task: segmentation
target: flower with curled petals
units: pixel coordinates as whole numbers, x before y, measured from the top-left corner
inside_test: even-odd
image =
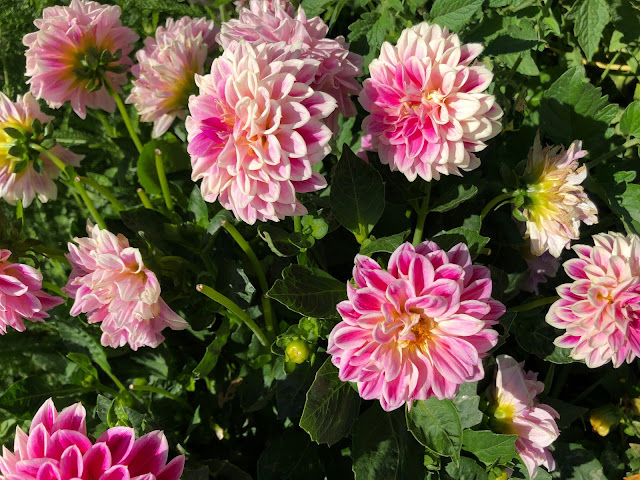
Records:
[[[383,409],[390,411],[414,400],[423,400],[433,396],[441,399],[454,397],[460,384],[484,378],[482,359],[497,342],[498,334],[492,327],[506,309],[501,303],[491,298],[492,284],[488,268],[472,264],[467,246],[459,243],[447,252],[428,240],[415,247],[408,243],[403,244],[392,254],[386,271],[369,257],[357,255],[353,272],[355,285],[347,284],[348,300],[340,303],[337,308],[343,320],[331,331],[327,353],[332,354],[332,363],[338,367],[340,380],[357,382],[360,395],[365,399],[379,399]]]
[[[139,37],[129,28],[122,25],[120,18],[121,10],[119,6],[104,5],[90,0],[72,0],[69,6],[54,6],[43,9],[43,17],[34,21],[38,31],[24,35],[23,42],[28,48],[26,52],[26,72],[31,91],[36,98],[45,100],[50,107],[59,108],[68,100],[78,116],[85,119],[87,107],[113,112],[115,108],[115,102],[104,86],[104,77],[112,84],[116,92],[120,92],[120,86],[128,82],[126,73],[132,62],[128,56]]]
[[[50,295],[42,291],[42,276],[40,272],[29,265],[10,262],[9,259],[11,252],[5,249],[0,249],[0,334],[5,334],[9,326],[20,332],[25,330],[24,320],[40,322],[49,317],[47,311],[65,302],[61,298]]]
[[[490,423],[493,429],[500,433],[518,435],[515,445],[516,451],[520,456],[527,469],[531,479],[536,478],[538,466],[543,466],[549,471],[555,470],[555,462],[548,447],[558,438],[559,432],[556,422],[559,415],[554,409],[547,405],[539,403],[535,397],[544,391],[544,384],[537,380],[537,373],[523,371],[523,363],[518,363],[511,357],[507,355],[501,355],[496,358],[497,366],[495,385],[490,389],[489,394],[491,418]]]
[[[0,92],[0,198],[4,198],[8,203],[15,205],[19,199],[24,207],[28,207],[36,197],[43,203],[57,198],[57,187],[54,181],[60,175],[60,169],[52,163],[46,154],[29,148],[31,142],[38,143],[32,139],[33,133],[32,125],[34,120],[38,120],[42,124],[47,124],[54,118],[42,112],[38,103],[30,93],[17,97],[16,102],[12,102],[7,96]],[[78,166],[83,156],[77,155],[56,143],[50,151],[64,163],[69,165]],[[25,142],[22,146],[27,153],[26,165],[19,166],[25,162],[24,157],[14,157],[12,148],[18,141],[9,135],[5,128],[13,129],[24,132]],[[35,161],[39,163],[39,172],[34,165]]]
[[[204,74],[207,58],[216,46],[215,38],[218,29],[213,21],[202,18],[196,19],[184,17],[179,20],[168,19],[165,27],[157,27],[155,38],[149,36],[145,41],[145,47],[136,53],[137,64],[131,68],[134,78],[132,92],[127,99],[127,103],[133,103],[141,116],[141,121],[154,123],[152,134],[154,139],[166,132],[176,118],[185,119],[189,95],[197,92],[195,74]]]
[[[559,146],[549,146],[542,148],[538,133],[530,150],[524,176],[527,187],[523,193],[525,200],[522,211],[526,226],[525,238],[530,239],[532,254],[540,256],[546,251],[555,257],[559,257],[564,249],[569,248],[571,240],[579,239],[580,222],[590,225],[597,223],[597,209],[580,184],[585,180],[587,173],[585,165],[579,166],[578,160],[587,154],[586,150],[581,150],[582,142],[577,140],[573,142],[567,150]]]
[[[337,110],[325,120],[332,130],[337,133],[338,112],[346,117],[354,117],[357,112],[355,105],[349,96],[359,94],[361,87],[356,78],[362,75],[363,57],[349,51],[349,46],[342,36],[332,39],[327,37],[329,26],[319,17],[308,19],[303,8],[299,6],[297,15],[290,1],[278,0],[250,0],[248,8],[240,8],[239,17],[222,24],[218,41],[226,49],[234,50],[241,41],[247,41],[255,47],[262,44],[284,42],[300,50],[300,58],[318,61],[318,66],[310,86],[316,91],[325,92],[337,100]]]
[[[579,258],[570,259],[563,264],[565,271],[574,282],[557,286],[557,293],[561,298],[551,305],[546,317],[547,323],[566,332],[555,340],[553,344],[565,348],[571,348],[570,356],[577,360],[584,360],[588,367],[596,368],[610,362],[617,368],[626,362],[631,364],[640,354],[640,238],[633,234],[625,236],[619,233],[607,233],[593,236],[594,246],[582,245],[572,246]]]
[[[319,62],[299,59],[299,51],[283,43],[268,43],[255,47],[243,41],[234,51],[227,50],[213,62],[210,75],[195,77],[201,93],[189,99],[190,114],[186,122],[194,182],[202,178],[201,189],[203,197],[208,202],[219,201],[223,207],[233,212],[236,217],[250,224],[268,220],[277,221],[289,216],[306,214],[307,210],[296,197],[296,193],[316,191],[327,186],[324,177],[312,169],[313,165],[321,161],[330,151],[331,132],[323,121],[336,107],[336,101],[326,93],[315,91],[310,86]]]
[[[87,313],[89,323],[99,323],[103,332],[101,340],[102,345],[115,348],[127,344],[135,351],[142,346],[157,347],[164,339],[161,331],[167,327],[177,330],[188,328],[188,323],[171,309],[160,296],[161,291],[159,282],[155,274],[144,266],[139,249],[130,247],[128,240],[122,235],[115,235],[88,222],[87,229],[89,237],[75,238],[77,244],[69,243],[69,253],[67,257],[73,269],[64,291],[75,301],[69,314],[76,316],[82,313]]]
[[[48,479],[67,480],[80,479],[103,480],[179,480],[183,472],[185,459],[182,454],[167,463],[169,450],[167,440],[163,432],[156,430],[136,439],[134,429],[127,427],[114,427],[107,430],[94,442],[87,436],[86,423],[86,411],[81,403],[74,404],[58,412],[50,398],[40,408],[33,418],[28,434],[17,426],[13,451],[5,447],[0,458],[0,480],[39,480]]]
[[[486,146],[484,142],[496,136],[501,130],[500,119],[503,113],[492,94],[483,93],[492,81],[492,74],[484,65],[473,62],[484,48],[479,44],[461,44],[458,36],[439,26],[424,22],[402,32],[396,46],[385,42],[382,46],[380,56],[369,65],[371,78],[365,80],[359,98],[361,104],[370,114],[363,122],[363,132],[372,136],[374,150],[378,152],[381,162],[390,166],[392,171],[400,171],[412,182],[419,176],[426,181],[438,180],[441,175],[460,174],[460,170],[469,171],[478,167],[480,163],[474,152],[482,151]]]

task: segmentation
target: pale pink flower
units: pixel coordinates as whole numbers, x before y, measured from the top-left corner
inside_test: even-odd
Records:
[[[101,83],[95,83],[100,74],[106,75],[118,93],[121,85],[127,82],[126,70],[133,63],[128,56],[139,37],[130,28],[122,26],[120,18],[121,10],[119,6],[103,5],[89,0],[72,0],[69,6],[58,6],[48,7],[43,10],[43,18],[33,21],[38,31],[25,35],[23,42],[28,48],[26,52],[26,75],[31,77],[27,82],[36,98],[43,98],[51,108],[59,108],[68,100],[77,115],[84,119],[87,107],[113,112],[115,108],[115,102]],[[114,55],[120,51],[120,58],[99,66],[97,70],[88,68],[80,62],[89,57],[99,60],[105,50]],[[93,86],[100,86],[96,91],[90,91]]]
[[[542,148],[538,134],[529,153],[524,179],[527,184],[522,214],[526,220],[526,230],[525,237],[531,240],[531,252],[535,255],[542,255],[546,250],[555,257],[559,257],[564,249],[569,248],[571,240],[579,239],[580,222],[590,225],[597,223],[597,210],[594,204],[590,201],[581,184],[587,176],[586,165],[579,166],[578,160],[588,153],[581,149],[582,141],[575,140],[566,152],[562,146],[549,146]]]
[[[640,238],[632,234],[625,236],[618,233],[611,232],[593,236],[594,246],[576,245],[572,248],[579,256],[562,264],[566,272],[574,281],[557,287],[557,293],[561,298],[551,305],[546,317],[548,324],[567,332],[553,341],[558,347],[571,348],[571,357],[577,360],[584,360],[588,367],[595,368],[611,361],[616,368],[625,362],[630,363],[640,355]]]
[[[87,231],[90,236],[73,239],[78,244],[68,243],[69,253],[67,257],[73,269],[64,291],[75,300],[69,314],[75,316],[86,312],[89,323],[99,323],[103,332],[101,340],[102,345],[115,348],[127,344],[135,351],[142,346],[157,347],[164,339],[161,331],[167,327],[177,330],[188,328],[188,323],[172,310],[160,297],[161,289],[156,275],[145,267],[139,250],[130,246],[128,241],[122,234],[116,235],[106,230],[102,230],[88,222]]]
[[[558,259],[547,252],[546,252],[539,256],[527,256],[526,261],[528,266],[529,274],[523,286],[523,290],[534,293],[538,296],[539,290],[538,284],[546,283],[548,278],[552,278],[555,277],[560,266]]]
[[[215,37],[218,31],[213,21],[202,18],[196,19],[184,17],[179,20],[168,19],[165,27],[157,27],[155,38],[149,36],[145,41],[145,47],[136,53],[137,64],[130,69],[135,78],[131,93],[127,99],[127,103],[133,103],[140,115],[143,122],[154,122],[152,135],[155,139],[166,132],[176,118],[185,119],[189,96],[197,92],[195,74],[204,74],[206,61],[216,46]]]
[[[318,66],[310,85],[314,90],[324,92],[335,98],[337,102],[337,110],[325,121],[336,133],[338,113],[346,117],[356,116],[357,110],[349,95],[357,95],[362,89],[356,78],[362,75],[363,57],[348,50],[349,46],[341,35],[335,39],[326,38],[328,27],[319,16],[308,20],[302,6],[295,16],[291,3],[278,0],[251,0],[248,8],[240,9],[239,18],[223,23],[218,38],[219,43],[226,49],[235,50],[239,42],[243,40],[250,42],[254,47],[266,43],[275,43],[283,41],[300,50],[300,58],[319,61]]]
[[[167,463],[169,450],[167,439],[162,431],[155,430],[137,439],[133,429],[128,427],[111,427],[95,441],[87,436],[86,421],[86,411],[81,403],[73,404],[58,413],[53,402],[50,398],[40,408],[33,418],[28,435],[20,427],[16,428],[13,451],[4,446],[0,464],[0,479],[9,480],[66,480],[81,479],[104,480],[179,480],[183,471],[185,459],[183,455],[177,456]]]
[[[39,104],[29,92],[24,97],[18,96],[16,102],[12,102],[7,96],[0,92],[0,198],[4,198],[8,203],[15,205],[18,200],[22,201],[23,207],[28,207],[36,196],[43,203],[57,198],[57,187],[54,181],[59,176],[60,171],[45,154],[32,151],[32,155],[40,156],[44,169],[40,174],[34,169],[32,160],[19,174],[14,172],[16,164],[22,160],[8,153],[15,140],[3,129],[13,128],[32,134],[32,123],[35,118],[43,124],[49,123],[54,118],[41,112]],[[78,166],[83,156],[75,154],[59,145],[55,145],[50,151],[66,164]]]
[[[42,291],[42,274],[34,268],[25,264],[9,262],[11,251],[4,249],[0,249],[0,334],[5,334],[9,326],[22,333],[26,328],[22,320],[28,320],[34,322],[40,322],[49,317],[47,311],[63,303],[63,299],[48,294]]]
[[[213,62],[210,75],[195,77],[201,93],[189,99],[190,115],[186,121],[194,182],[202,178],[201,188],[203,197],[208,202],[219,200],[222,206],[247,223],[270,220],[277,221],[287,216],[307,214],[307,209],[296,199],[296,193],[315,191],[326,187],[326,181],[322,175],[312,170],[313,165],[321,161],[330,151],[331,130],[322,122],[336,107],[335,99],[325,93],[315,91],[310,87],[318,61],[298,59],[299,51],[283,43],[273,44],[268,43],[255,47],[243,41],[234,51],[227,50]]]
[[[441,399],[454,397],[460,384],[484,378],[482,359],[497,342],[498,333],[491,328],[506,309],[501,303],[491,298],[492,282],[488,268],[472,264],[467,246],[459,243],[446,253],[433,242],[424,242],[414,248],[410,243],[403,244],[392,254],[386,272],[370,257],[356,255],[353,273],[355,285],[347,284],[348,299],[336,306],[343,320],[331,331],[327,352],[332,355],[332,361],[340,370],[339,379],[356,382],[362,399],[379,399],[383,409],[390,411],[414,400],[423,400],[433,396]]]
[[[378,152],[381,163],[389,165],[392,171],[401,171],[412,182],[419,176],[427,181],[451,174],[461,175],[460,170],[467,171],[477,168],[481,163],[474,153],[482,150],[487,146],[484,142],[496,136],[501,130],[500,118],[504,114],[492,95],[483,93],[491,83],[493,75],[486,67],[473,61],[484,48],[479,44],[461,44],[458,36],[439,26],[424,22],[402,32],[396,46],[383,42],[380,56],[369,65],[371,78],[365,80],[359,99],[361,104],[370,114],[363,122],[363,132],[372,135],[373,147]]]
[[[495,386],[489,391],[490,403],[490,409],[492,413],[491,425],[500,433],[518,435],[515,445],[516,450],[526,467],[531,479],[536,478],[538,466],[543,466],[549,471],[555,470],[555,462],[548,448],[559,436],[559,432],[555,419],[559,418],[559,414],[549,406],[538,402],[535,397],[544,391],[544,384],[537,380],[537,373],[523,371],[524,363],[518,363],[511,357],[507,355],[501,355],[496,358],[497,366]]]

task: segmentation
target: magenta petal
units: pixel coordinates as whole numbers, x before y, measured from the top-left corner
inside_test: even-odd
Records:
[[[130,480],[130,475],[128,470],[126,466],[121,465],[117,465],[112,467],[99,477],[99,480]]]
[[[98,478],[113,465],[112,459],[112,455],[106,443],[102,442],[98,442],[89,449],[84,455],[85,475],[91,479],[96,479]]]
[[[184,454],[176,457],[168,463],[164,469],[156,476],[156,480],[179,480],[182,475],[184,468],[185,458]]]
[[[154,431],[143,436],[136,440],[132,449],[128,456],[121,462],[129,467],[129,472],[132,477],[149,473],[157,475],[165,465],[168,457],[168,443],[162,431]]]

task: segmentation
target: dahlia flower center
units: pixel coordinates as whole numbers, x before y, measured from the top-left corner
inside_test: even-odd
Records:
[[[513,427],[513,420],[516,416],[515,406],[508,404],[498,404],[493,413],[493,418],[490,419],[491,428],[500,433],[509,434],[517,433]]]
[[[428,92],[423,92],[422,95],[414,94],[403,97],[401,101],[408,113],[411,112],[419,116],[429,112],[434,105],[442,104],[447,95],[442,95],[436,90]]]
[[[431,318],[426,316],[421,315],[417,323],[411,327],[411,332],[414,336],[414,340],[409,342],[409,348],[423,347],[432,337],[432,331],[436,325],[435,321]]]
[[[112,72],[118,74],[125,72],[128,66],[117,64],[122,56],[122,50],[117,50],[114,54],[107,48],[102,48],[93,44],[83,49],[79,50],[75,53],[75,59],[71,69],[77,80],[85,83],[85,88],[93,92],[101,89],[107,72]]]

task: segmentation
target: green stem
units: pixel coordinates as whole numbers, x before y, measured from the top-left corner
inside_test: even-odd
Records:
[[[112,204],[115,209],[119,212],[126,209],[126,206],[122,203],[110,192],[108,188],[104,187],[94,180],[88,177],[81,176],[80,179],[82,183],[92,187],[95,190],[101,194]]]
[[[23,219],[23,206],[22,201],[21,199],[17,199],[16,206],[16,219],[20,220]]]
[[[146,209],[153,209],[153,205],[151,203],[149,198],[146,193],[142,188],[137,188],[137,193],[143,205]]]
[[[221,225],[233,238],[248,257],[258,278],[259,283],[262,293],[261,297],[265,320],[265,325],[268,333],[272,336],[275,332],[275,323],[272,309],[270,301],[266,294],[269,288],[264,271],[256,255],[248,243],[236,228],[230,222],[222,221]]]
[[[170,192],[169,187],[164,168],[163,160],[162,151],[158,149],[155,149],[155,164],[163,195],[168,211],[172,213],[174,206]]]
[[[599,386],[600,386],[602,382],[608,378],[610,378],[606,375],[600,375],[600,378],[596,381],[590,385],[573,400],[572,401],[574,404],[580,401],[586,397],[594,390]]]
[[[114,396],[114,397],[118,395],[119,392],[114,389],[111,388],[106,386],[101,383],[97,383],[97,384],[93,386],[95,387],[96,391],[100,391],[103,392],[108,393]]]
[[[119,110],[122,116],[123,120],[131,138],[133,141],[139,153],[141,153],[143,147],[141,142],[137,134],[133,128],[131,121],[125,106],[122,100],[119,95],[115,90],[112,84],[109,79],[105,75],[104,80],[107,91],[114,99]]]
[[[508,311],[511,312],[521,312],[526,311],[542,306],[553,303],[561,298],[558,296],[551,296],[535,300],[531,302],[521,305],[517,307],[509,308]]]
[[[414,246],[418,245],[422,240],[425,223],[426,218],[429,211],[429,203],[430,199],[431,183],[428,183],[424,198],[421,206],[418,212],[418,216],[413,238],[412,242]]]
[[[513,197],[513,192],[508,192],[502,194],[495,197],[491,200],[487,204],[483,209],[480,215],[482,221],[495,206],[501,202],[508,199]]]
[[[571,364],[566,364],[568,365],[563,365],[563,368],[559,368],[559,374],[557,379],[553,387],[550,392],[550,396],[553,398],[558,398],[559,395],[563,388],[566,384],[569,377],[570,370],[571,368]],[[571,403],[575,403],[574,399]]]
[[[227,297],[223,295],[207,285],[200,284],[196,286],[196,290],[197,290],[226,308],[246,324],[256,336],[263,346],[268,346],[269,343],[263,331],[237,304]]]
[[[39,145],[35,143],[29,143],[29,147],[44,154],[60,169],[63,174],[69,175],[68,169],[68,165],[66,164],[60,159],[55,155],[48,150]]]
[[[621,53],[619,50],[614,56],[612,60],[608,63],[599,80],[596,86],[600,86],[605,79],[608,75],[611,68],[614,63],[615,65],[618,58]]]
[[[295,216],[293,217],[294,221],[294,231],[297,232],[302,232],[302,226],[301,217],[299,216]]]
[[[141,391],[155,393],[164,396],[173,400],[188,408],[192,408],[185,400],[178,396],[164,389],[157,387],[149,385],[138,385],[130,384],[129,389],[133,391]]]
[[[604,154],[597,158],[587,163],[587,169],[590,169],[602,162],[619,154],[634,146],[640,144],[640,138],[636,138],[626,142],[626,143],[619,147],[609,152]]]
[[[101,229],[106,230],[107,228],[106,224],[103,218],[97,210],[95,206],[90,198],[87,193],[86,190],[79,177],[76,176],[74,179],[74,183],[79,194],[84,202],[90,213],[100,228]]]

